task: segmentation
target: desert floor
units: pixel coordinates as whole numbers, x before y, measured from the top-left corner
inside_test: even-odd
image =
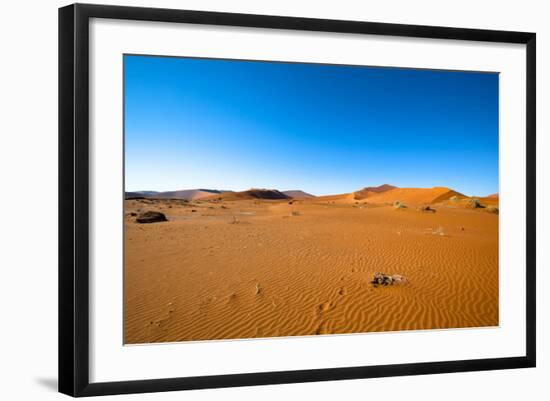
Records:
[[[368,332],[383,331],[497,326],[499,322],[498,295],[498,215],[459,207],[446,203],[432,205],[436,213],[421,212],[412,207],[397,210],[389,205],[372,205],[362,202],[343,203],[313,200],[289,201],[247,200],[215,202],[141,199],[125,201],[125,344]],[[370,282],[375,272],[405,275],[407,283],[375,288]],[[137,224],[131,213],[147,210],[162,211],[170,221],[161,223]]]

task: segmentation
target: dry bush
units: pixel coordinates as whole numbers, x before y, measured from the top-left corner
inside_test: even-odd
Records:
[[[480,200],[476,198],[471,198],[466,201],[466,207],[474,209],[483,207],[481,204]]]
[[[394,209],[402,209],[407,208],[407,205],[403,203],[400,201],[395,201],[393,205]]]

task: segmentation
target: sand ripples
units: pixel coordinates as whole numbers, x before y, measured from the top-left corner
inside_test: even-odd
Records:
[[[473,211],[454,210],[440,211],[435,215],[422,215],[413,211],[396,212],[389,208],[367,209],[339,208],[337,213],[322,206],[311,205],[296,216],[289,214],[290,206],[270,206],[269,214],[258,210],[244,217],[249,224],[229,224],[223,219],[174,221],[144,228],[131,223],[127,224],[125,284],[125,340],[130,343],[349,333],[398,330],[493,326],[498,324],[498,217]],[[376,271],[404,275],[410,280],[406,284],[375,288],[368,283]],[[435,230],[443,226],[444,235],[432,235],[428,229]]]

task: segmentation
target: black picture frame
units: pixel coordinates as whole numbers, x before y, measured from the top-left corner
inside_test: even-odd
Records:
[[[59,9],[59,343],[59,391],[72,396],[85,396],[181,390],[336,380],[534,367],[536,363],[536,253],[536,183],[535,179],[536,153],[536,33],[439,27],[258,15],[98,5],[74,4]],[[526,150],[527,154],[526,233],[526,351],[525,356],[488,359],[442,361],[388,365],[222,375],[113,382],[90,383],[89,376],[89,221],[89,144],[88,140],[89,110],[89,20],[93,18],[151,21],[328,32],[526,44]]]

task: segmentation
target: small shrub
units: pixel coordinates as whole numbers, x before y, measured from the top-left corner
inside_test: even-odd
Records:
[[[495,206],[488,206],[486,209],[487,212],[495,214],[499,214],[499,207]]]
[[[468,199],[466,203],[466,207],[474,209],[483,207],[481,204],[480,200],[476,198],[470,198],[472,199]]]
[[[458,196],[454,195],[456,196],[452,196],[450,199],[450,201],[454,202],[458,202],[460,200]]]
[[[291,214],[293,216],[299,216],[300,214],[300,212],[298,211],[292,211]]]
[[[390,275],[383,273],[377,272],[370,283],[376,288],[381,285],[385,286],[403,283],[407,283],[408,281],[406,277],[401,275]]]
[[[395,201],[393,205],[394,209],[403,209],[408,207],[403,203],[399,201]]]

